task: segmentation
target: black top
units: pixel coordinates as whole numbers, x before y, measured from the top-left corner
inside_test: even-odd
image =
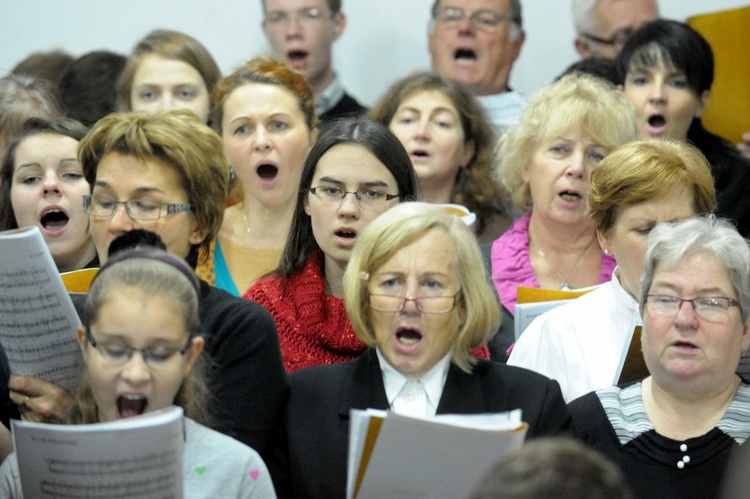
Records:
[[[345,498],[349,419],[350,409],[385,409],[389,407],[378,360],[374,349],[368,349],[356,360],[345,363],[313,367],[292,373],[289,377],[291,389],[283,421],[283,428],[278,437],[269,465],[279,497],[320,498]],[[529,424],[527,436],[531,437],[556,434],[569,429],[569,417],[558,383],[534,372],[493,362],[480,361],[474,366],[472,374],[467,374],[451,364],[437,410],[438,414],[466,414],[508,411],[521,408],[523,421]]]
[[[662,499],[711,498],[716,496],[731,452],[747,439],[750,434],[750,385],[741,384],[727,411],[715,428],[704,435],[683,441],[676,441],[656,433],[646,413],[641,396],[641,382],[624,387],[610,387],[582,396],[569,404],[574,435],[585,443],[601,452],[620,466],[636,499],[647,498]]]
[[[320,115],[319,118],[321,122],[329,121],[337,118],[354,116],[363,114],[367,112],[367,108],[363,106],[352,97],[346,93],[344,93],[343,97],[337,102],[335,106]]]
[[[230,295],[226,292],[201,281],[200,309],[199,313],[205,341],[204,352],[209,356],[209,413],[212,418],[211,427],[250,446],[264,456],[281,413],[288,388],[283,367],[275,324],[269,313],[257,303]],[[73,301],[79,314],[82,318],[86,294],[72,294]]]
[[[737,226],[739,232],[746,238],[750,237],[750,162],[741,156],[733,150],[729,151],[717,148],[702,150],[711,166],[717,197],[717,203],[716,216],[732,219]]]

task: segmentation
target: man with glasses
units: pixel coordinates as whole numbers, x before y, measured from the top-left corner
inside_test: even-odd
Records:
[[[508,83],[513,63],[518,57],[525,39],[522,23],[520,0],[436,0],[432,8],[432,17],[429,27],[428,41],[433,70],[466,86],[476,95],[485,108],[497,135],[501,134],[506,128],[517,123],[525,106],[525,98],[509,88]]]
[[[304,72],[315,93],[315,112],[322,121],[348,115],[362,114],[367,109],[346,93],[332,67],[332,45],[341,35],[346,25],[345,15],[341,11],[341,0],[262,0],[264,12],[263,30],[274,52],[294,68]]]
[[[656,0],[572,0],[572,11],[576,32],[575,47],[582,58],[599,58],[614,59],[619,53],[628,37],[644,23],[659,18],[659,13]]]

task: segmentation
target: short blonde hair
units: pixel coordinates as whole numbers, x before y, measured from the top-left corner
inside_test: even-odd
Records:
[[[346,305],[355,333],[367,346],[373,346],[377,343],[371,327],[372,321],[367,285],[369,277],[401,249],[422,237],[430,230],[437,229],[444,231],[451,239],[454,250],[454,265],[460,288],[460,299],[465,309],[466,318],[463,324],[459,324],[459,310],[453,309],[456,333],[452,351],[452,362],[467,373],[471,371],[471,365],[477,361],[471,354],[473,349],[487,342],[499,327],[500,321],[499,307],[483,265],[482,257],[474,235],[459,217],[449,214],[436,205],[422,202],[405,202],[392,207],[366,227],[354,248],[344,278],[344,293]]]
[[[146,161],[151,158],[159,158],[175,168],[192,208],[191,212],[195,217],[198,229],[205,233],[205,238],[195,249],[200,251],[200,257],[205,258],[212,241],[217,235],[223,219],[229,180],[229,169],[221,138],[191,111],[184,109],[169,109],[151,116],[141,113],[114,113],[99,120],[79,144],[78,157],[86,179],[93,188],[99,163],[105,155],[113,152],[134,157],[141,161]]]
[[[653,199],[666,193],[674,187],[682,187],[692,196],[695,215],[708,215],[716,209],[716,196],[710,167],[706,159],[696,147],[680,141],[647,139],[628,143],[615,149],[597,166],[592,175],[588,201],[589,205],[589,214],[596,229],[606,236],[610,235],[623,208]]]
[[[529,185],[523,178],[523,172],[529,165],[536,148],[545,140],[561,135],[571,130],[579,130],[589,136],[596,143],[610,149],[639,138],[634,109],[625,95],[611,84],[594,76],[577,73],[564,76],[559,80],[542,88],[531,98],[519,124],[506,131],[497,143],[495,169],[497,177],[511,194],[515,206],[527,212],[534,207]]]

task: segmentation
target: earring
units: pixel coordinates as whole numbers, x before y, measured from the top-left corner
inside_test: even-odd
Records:
[[[604,249],[603,251],[605,255],[610,255],[610,253],[609,249]]]

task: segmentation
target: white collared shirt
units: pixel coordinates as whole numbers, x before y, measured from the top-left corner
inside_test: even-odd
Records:
[[[416,381],[420,382],[426,394],[424,401],[425,407],[420,412],[427,416],[434,416],[440,401],[450,365],[451,359],[450,353],[443,357],[429,370],[419,378],[409,378],[398,372],[385,358],[376,347],[376,351],[383,378],[383,381],[388,402],[393,412],[398,413],[397,407],[401,404],[396,400],[399,395],[404,396],[403,390]]]
[[[343,97],[345,92],[336,74],[334,74],[332,81],[319,96],[315,96],[314,103],[314,111],[317,117],[333,108]]]

